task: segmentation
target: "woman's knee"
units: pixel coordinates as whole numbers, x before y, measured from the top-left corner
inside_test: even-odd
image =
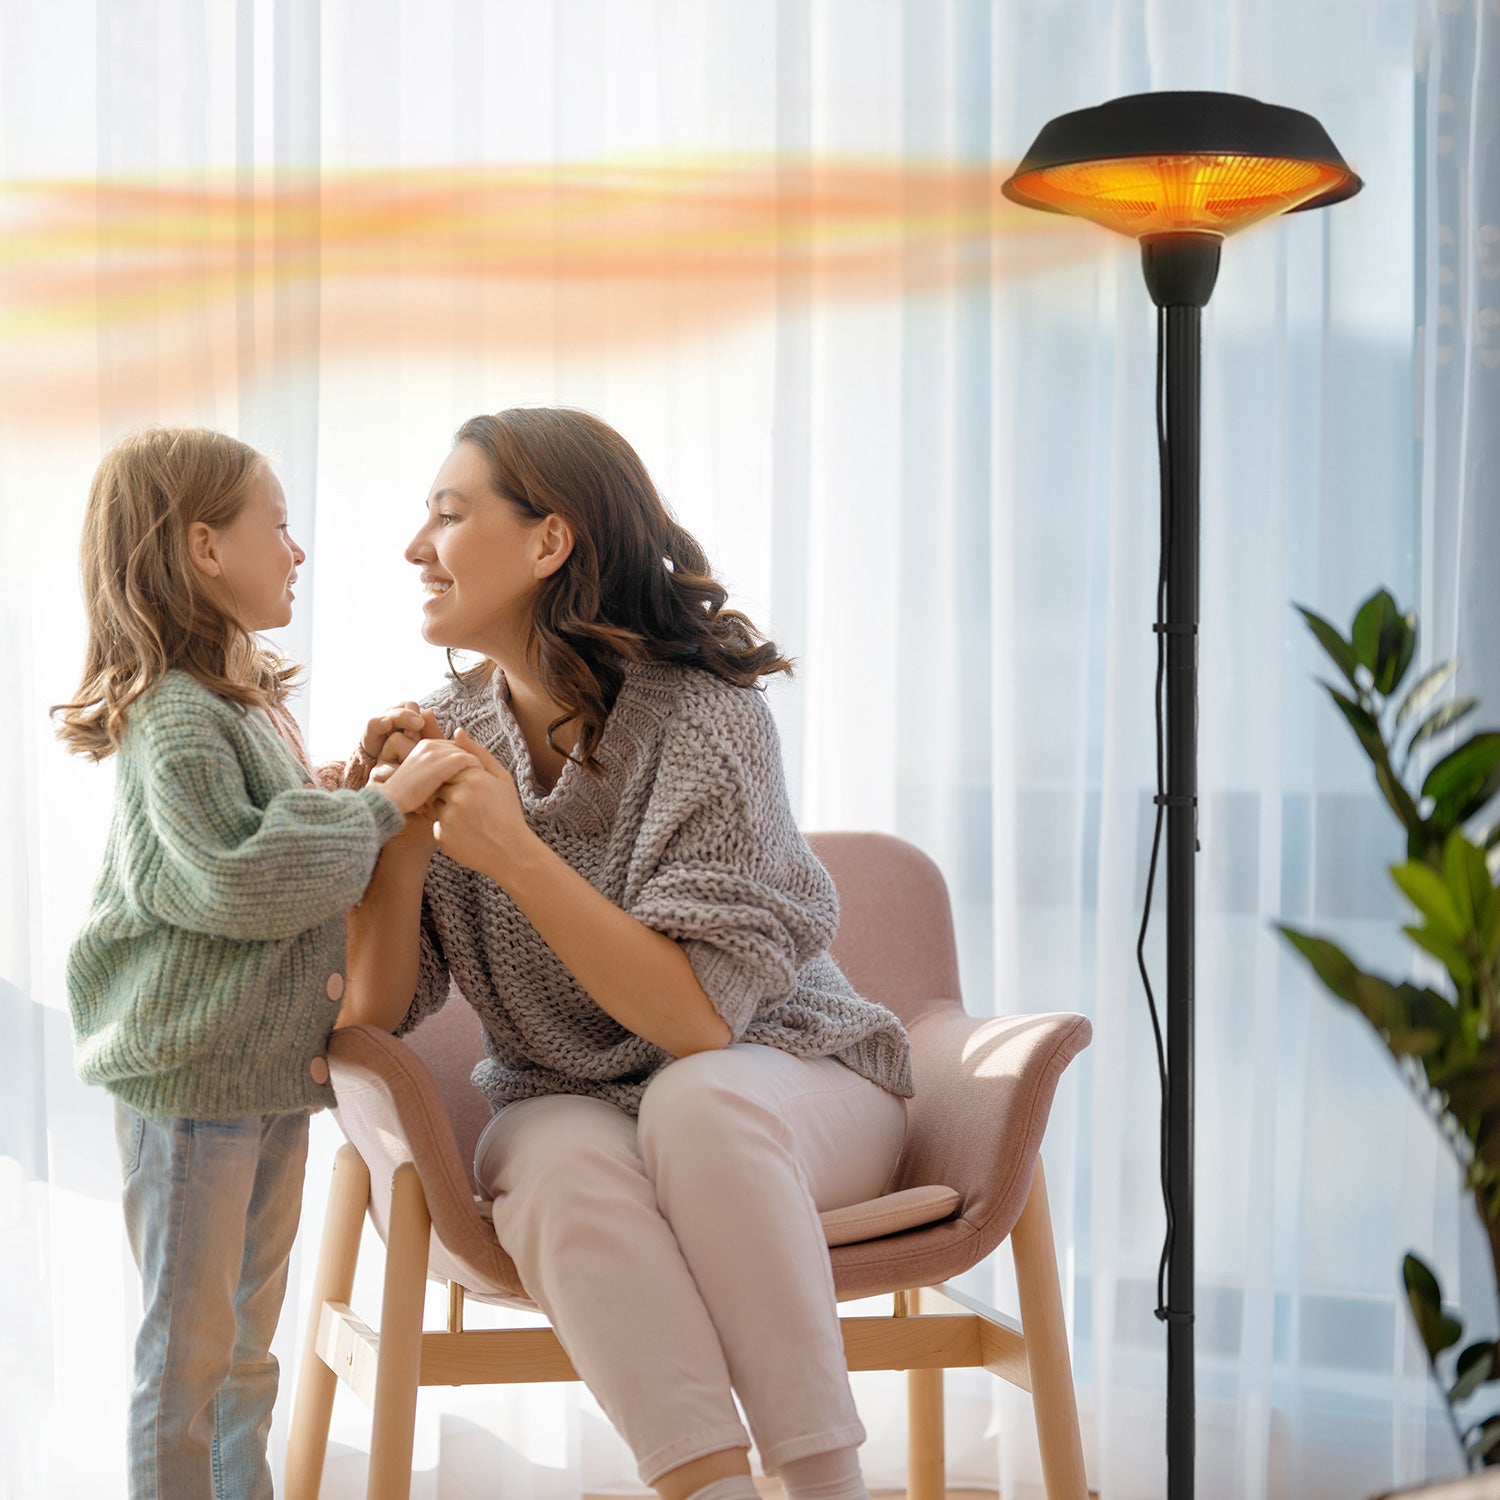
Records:
[[[594,1207],[599,1201],[633,1191],[632,1184],[643,1182],[643,1171],[632,1122],[622,1112],[598,1101],[560,1095],[511,1105],[485,1130],[476,1152],[476,1176],[497,1200],[497,1217],[502,1203],[511,1210],[538,1205],[553,1205],[552,1212],[566,1211],[568,1205]]]

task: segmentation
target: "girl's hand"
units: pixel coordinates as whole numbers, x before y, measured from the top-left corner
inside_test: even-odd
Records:
[[[442,733],[431,710],[423,711],[415,701],[408,700],[369,720],[353,755],[345,768],[343,785],[356,790],[370,781],[383,780],[374,774],[377,767],[400,765],[422,739],[442,739]]]
[[[456,744],[439,738],[421,740],[401,763],[374,783],[406,814],[410,815],[423,808],[443,785],[465,771],[477,771],[479,763],[473,754]]]
[[[421,711],[417,704],[408,702],[380,719],[369,721],[361,747],[375,743],[375,727],[390,722],[391,728],[384,738],[375,763],[385,765],[400,765],[423,740],[439,740],[445,738],[431,709]]]
[[[463,729],[455,732],[453,747],[469,755],[475,766],[443,784],[432,800],[437,820],[434,831],[442,851],[457,862],[488,876],[504,887],[508,866],[519,850],[535,837],[526,822],[513,776],[494,756]]]

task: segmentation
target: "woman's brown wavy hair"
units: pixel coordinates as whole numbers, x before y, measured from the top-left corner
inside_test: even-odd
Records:
[[[263,456],[242,441],[208,429],[148,429],[121,442],[104,457],[93,479],[83,523],[80,562],[89,632],[81,681],[73,699],[52,709],[58,735],[71,751],[101,762],[120,748],[130,706],[174,667],[189,673],[212,692],[241,705],[275,710],[282,704],[299,669],[264,647],[221,607],[189,556],[186,534],[196,521],[217,529],[229,525],[242,508],[254,479],[269,469]]]
[[[623,661],[672,663],[701,668],[736,686],[754,687],[768,674],[792,672],[792,665],[742,612],[726,608],[727,592],[714,576],[700,544],[672,517],[635,450],[613,428],[586,412],[564,408],[516,408],[472,418],[458,429],[453,444],[470,443],[484,453],[493,490],[534,520],[556,514],[571,526],[575,543],[564,565],[540,584],[533,606],[529,664],[548,694],[567,711],[548,726],[548,738],[571,720],[579,724],[575,758],[589,766],[623,679]],[[495,663],[488,661],[455,676],[470,690],[490,679]]]

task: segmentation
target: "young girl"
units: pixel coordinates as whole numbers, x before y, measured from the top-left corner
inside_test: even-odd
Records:
[[[476,1172],[494,1199],[494,1229],[578,1369],[635,1453],[640,1477],[668,1500],[757,1500],[746,1456],[751,1437],[792,1500],[861,1500],[861,1425],[851,1396],[820,1212],[882,1193],[902,1145],[911,1080],[907,1037],[893,1014],[857,995],[827,953],[838,921],[835,890],[792,819],[774,725],[759,682],[789,664],[727,601],[697,543],[669,517],[635,451],[611,428],[582,412],[524,408],[466,422],[429,492],[426,520],[407,552],[425,587],[424,638],[485,657],[430,700],[425,734],[450,733],[482,763],[436,795],[436,835],[392,849],[350,922],[350,1016],[402,1031],[445,1003],[451,978],[482,1019],[488,1056],[474,1074],[496,1113],[477,1146]],[[388,766],[427,743],[401,731],[373,748]],[[369,769],[371,734],[350,769]]]
[[[70,952],[67,977],[79,1075],[114,1094],[127,1232],[143,1281],[144,1318],[135,1348],[129,1439],[131,1500],[272,1500],[266,1444],[277,1385],[277,1363],[270,1353],[299,1214],[310,1110],[334,1103],[325,1053],[344,987],[344,913],[363,893],[384,843],[473,756],[441,740],[427,740],[379,787],[333,793],[315,788],[285,699],[294,670],[255,641],[254,632],[288,624],[302,550],[289,535],[283,490],[264,459],[246,444],[208,430],[151,430],[121,444],[100,465],[86,506],[81,557],[90,631],[82,681],[73,701],[54,710],[67,747],[97,761],[116,755],[115,807],[103,864],[86,921]]]

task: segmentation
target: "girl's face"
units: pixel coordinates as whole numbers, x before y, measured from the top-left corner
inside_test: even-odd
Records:
[[[532,605],[540,582],[562,565],[571,549],[571,532],[560,516],[530,517],[492,489],[485,455],[473,444],[459,443],[440,468],[427,499],[427,519],[405,551],[406,559],[420,568],[424,594],[422,636],[433,645],[480,652],[496,660],[522,661],[529,636]]]
[[[248,632],[284,627],[291,621],[297,568],[305,561],[305,553],[290,536],[283,488],[273,473],[266,467],[252,481],[244,504],[230,524],[211,533],[212,554],[218,563],[218,581],[228,609]]]

